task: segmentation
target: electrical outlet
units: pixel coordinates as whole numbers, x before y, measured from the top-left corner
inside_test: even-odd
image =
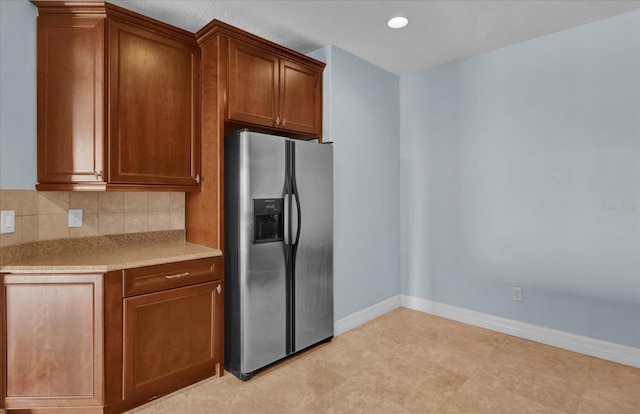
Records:
[[[522,288],[520,287],[513,287],[512,290],[512,299],[515,301],[521,302],[522,300]]]
[[[4,234],[7,233],[15,233],[15,211],[6,210],[1,212],[1,220],[0,233]]]
[[[71,209],[69,210],[68,219],[68,226],[69,228],[76,227],[82,227],[82,216],[83,210],[81,209]]]

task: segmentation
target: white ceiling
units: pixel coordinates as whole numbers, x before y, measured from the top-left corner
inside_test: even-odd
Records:
[[[329,43],[397,75],[415,72],[477,54],[640,8],[640,0],[459,0],[419,1],[288,0],[276,1],[158,0],[110,0],[115,4],[193,32],[197,31],[214,18],[306,54]],[[386,25],[387,19],[398,15],[408,17],[410,22],[406,28],[398,30],[389,29]]]

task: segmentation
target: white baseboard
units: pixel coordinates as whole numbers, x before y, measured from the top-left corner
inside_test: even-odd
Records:
[[[406,308],[423,312],[518,337],[576,352],[640,368],[640,349],[582,336],[487,314],[406,295],[397,295],[334,322],[334,335],[338,336],[401,306]]]
[[[334,335],[337,336],[361,325],[399,307],[401,302],[400,295],[397,295],[390,298],[343,318],[334,322]]]
[[[640,368],[640,349],[582,336],[495,316],[406,295],[401,295],[401,306],[408,308],[503,333],[568,350]]]

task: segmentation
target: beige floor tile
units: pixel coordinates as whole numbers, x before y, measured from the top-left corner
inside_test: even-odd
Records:
[[[580,399],[583,386],[579,381],[575,382],[562,380],[552,377],[542,377],[529,373],[495,372],[491,374],[482,373],[479,375],[486,375],[492,386],[499,387],[512,393],[547,406],[553,407],[563,412],[570,413],[574,413],[578,406]]]
[[[585,389],[585,392],[602,391],[626,391],[640,395],[640,369],[596,358],[592,358],[590,362]]]
[[[338,387],[311,402],[293,411],[293,413],[306,414],[320,413],[333,414],[408,414],[412,413],[388,397],[387,393],[378,393],[366,383],[359,380],[360,378],[356,377],[342,384]]]
[[[564,412],[573,414],[577,409],[584,386],[587,372],[591,358],[586,356],[521,339],[511,338],[484,362],[477,374],[495,386],[528,399]]]
[[[576,414],[638,414],[640,411],[640,405],[635,397],[636,402],[631,402],[629,396],[622,396],[622,398],[614,393],[615,394],[602,395],[595,398],[588,396],[584,396],[581,400]]]
[[[404,347],[409,355],[414,354],[445,367],[462,375],[470,376],[498,349],[504,344],[508,337],[486,330],[458,323],[448,324],[439,323],[431,329],[428,325],[419,329],[414,328],[412,340],[406,342]]]
[[[305,405],[328,393],[345,382],[347,378],[336,370],[329,367],[321,360],[316,360],[311,352],[303,358],[299,358],[290,363],[280,364],[265,375],[258,376],[246,383],[251,392],[249,398],[257,406],[261,407],[265,412],[282,413],[288,413],[293,412]]]
[[[377,362],[381,356],[387,353],[395,351],[397,345],[392,343],[388,338],[372,336],[365,333],[364,331],[355,329],[352,335],[345,334],[335,338],[328,344],[312,351],[314,358],[323,363],[329,368],[333,369],[340,372],[345,372],[352,376],[356,375],[368,366]]]
[[[407,413],[436,414],[636,414],[640,405],[640,370],[406,309],[400,308],[333,339],[330,343],[320,345],[259,372],[249,382],[240,381],[228,372],[221,378],[212,378],[131,411],[137,414],[226,414],[311,414],[366,413],[403,414]]]
[[[437,414],[558,414],[567,414],[559,410],[510,392],[500,385],[495,385],[490,377],[480,374],[464,384],[461,388],[443,407]]]
[[[180,391],[128,412],[132,414],[208,414],[212,413],[221,414],[225,413],[254,414],[263,412],[260,407],[254,404],[249,398],[251,392],[248,386],[235,378],[230,373],[226,373],[222,378],[210,378],[184,390]]]
[[[395,402],[409,412],[414,413],[434,413],[467,381],[467,377],[455,373],[443,367],[418,358],[412,358],[407,355],[398,354],[383,358],[375,364],[366,368],[357,376],[353,378],[356,383],[365,386],[375,394],[389,401]]]
[[[530,372],[536,375],[555,377],[566,380],[584,382],[590,366],[594,358],[573,352],[523,339],[510,337],[500,349],[498,353],[494,354],[490,362],[494,365],[498,364],[510,369]]]
[[[590,365],[583,395],[577,414],[603,414],[607,413],[616,414],[637,414],[640,410],[640,369],[622,365],[594,358]]]

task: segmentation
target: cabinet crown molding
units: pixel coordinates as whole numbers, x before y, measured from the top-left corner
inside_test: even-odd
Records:
[[[274,53],[282,57],[315,67],[321,71],[325,68],[326,64],[323,62],[310,57],[301,53],[278,44],[218,20],[214,19],[200,30],[195,33],[196,40],[201,47],[213,39],[218,35],[226,36],[244,41],[269,50]]]
[[[87,2],[77,1],[68,2],[63,1],[30,0],[38,9],[39,15],[66,15],[73,17],[115,18],[121,20],[129,22],[135,22],[137,25],[145,27],[171,35],[175,37],[179,37],[181,41],[186,41],[194,45],[197,45],[194,34],[190,32],[146,16],[137,13],[104,1]]]

